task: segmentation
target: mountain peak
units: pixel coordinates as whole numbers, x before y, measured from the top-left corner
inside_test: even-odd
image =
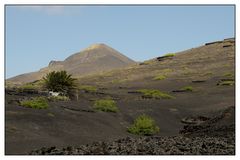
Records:
[[[63,61],[50,61],[49,65],[48,66],[43,68],[38,72],[30,73],[16,78],[16,81],[25,82],[23,83],[34,81],[39,79],[47,73],[51,71],[65,70],[71,74],[75,76],[91,74],[100,72],[104,71],[108,71],[114,69],[122,68],[130,65],[135,63],[136,62],[132,60],[121,53],[105,44],[101,43],[97,43],[90,46],[81,51],[71,55],[68,57]],[[14,81],[14,78],[11,79]]]
[[[110,48],[110,47],[103,43],[97,43],[95,44],[94,44],[86,48],[85,50],[93,50],[101,48]]]

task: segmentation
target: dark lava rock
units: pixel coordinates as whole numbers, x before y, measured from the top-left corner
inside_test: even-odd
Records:
[[[62,155],[60,154],[69,155],[235,155],[235,145],[234,138],[228,137],[229,138],[223,137],[210,137],[206,136],[202,137],[194,137],[174,136],[171,137],[149,137],[131,138],[129,137],[111,142],[107,143],[108,142],[96,142],[89,145],[82,145],[78,147],[69,147],[60,149],[53,147],[47,148],[43,148],[30,152],[31,155]]]
[[[206,117],[203,118],[205,119],[199,119],[199,116],[195,118],[191,118],[194,119],[197,121],[200,120],[203,122],[201,123],[194,123],[183,126],[185,127],[181,130],[180,129],[180,134],[182,134],[194,136],[204,136],[206,135],[215,137],[218,136],[216,137],[222,136],[220,137],[229,136],[226,134],[234,134],[235,132],[235,122],[234,124],[235,118],[235,107],[233,106],[231,106],[212,117],[209,117],[209,119]],[[228,122],[227,126],[226,123],[225,125],[226,121],[230,121],[230,123]]]
[[[234,46],[232,45],[223,45],[223,48]]]
[[[173,57],[166,56],[163,56],[155,58],[159,61],[161,61],[169,59],[173,59]]]
[[[201,83],[206,82],[206,80],[193,80],[192,83]]]

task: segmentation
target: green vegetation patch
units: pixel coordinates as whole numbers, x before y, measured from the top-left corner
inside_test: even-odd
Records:
[[[193,91],[193,87],[191,86],[186,86],[182,88],[181,89],[181,90],[188,91],[192,92]]]
[[[173,53],[167,53],[169,54],[165,54],[164,57],[173,57],[177,54]]]
[[[137,91],[143,94],[143,97],[148,98],[152,98],[161,99],[159,98],[166,99],[172,99],[175,97],[173,96],[172,96],[166,93],[162,92],[159,90],[142,89]]]
[[[162,80],[166,79],[166,76],[162,75],[158,75],[154,77],[153,80]]]
[[[26,107],[28,107],[36,109],[44,109],[48,108],[48,102],[46,98],[42,97],[37,97],[35,98],[31,99],[33,100],[25,100],[20,102],[20,105]]]
[[[211,72],[205,72],[207,73],[203,73],[201,76],[205,77],[203,76],[210,76],[214,74]]]
[[[173,72],[173,69],[165,68],[167,69],[163,69],[162,72],[164,73],[168,73]]]
[[[234,76],[234,74],[229,72],[226,73],[225,72],[223,76],[225,77],[229,77],[233,78]]]
[[[69,97],[65,96],[61,96],[60,95],[56,96],[52,96],[48,97],[49,100],[54,101],[69,101],[70,100]]]
[[[83,85],[78,88],[81,90],[83,90],[87,92],[92,92],[93,93],[97,91],[97,88],[93,86],[87,85]]]
[[[118,110],[117,106],[115,101],[111,99],[103,99],[99,100],[96,100],[94,104],[94,109],[105,112],[117,112]]]
[[[218,85],[223,86],[231,86],[235,84],[236,83],[232,80],[225,80],[227,81],[222,81],[218,83]]]
[[[151,135],[155,134],[159,132],[159,128],[156,124],[154,120],[150,117],[144,114],[142,115],[138,117],[137,117],[132,126],[129,127],[127,131],[130,133],[138,135]]]
[[[54,117],[56,116],[52,113],[48,113],[46,114],[50,117]]]
[[[44,84],[43,80],[36,80],[36,81],[24,84],[18,87],[18,91],[31,90],[41,90],[42,89]]]

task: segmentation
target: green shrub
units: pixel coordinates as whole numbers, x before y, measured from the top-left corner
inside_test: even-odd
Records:
[[[48,113],[46,114],[50,117],[54,117],[56,116],[52,113]]]
[[[163,73],[168,73],[173,72],[173,69],[172,69],[167,68],[160,71]]]
[[[147,98],[154,98],[158,99],[161,98],[166,99],[170,99],[174,98],[174,97],[166,93],[162,92],[158,90],[140,89],[142,90],[138,90],[138,92],[143,93],[143,96]]]
[[[200,76],[210,76],[214,74],[211,72],[207,72],[205,73],[204,73]]]
[[[159,127],[156,125],[154,120],[150,117],[146,115],[142,115],[137,118],[136,119],[133,124],[133,125],[128,128],[128,132],[133,134],[140,135],[152,135],[159,132]]]
[[[44,109],[48,108],[48,103],[46,98],[42,97],[36,97],[31,100],[25,100],[20,102],[20,104],[21,106],[33,108],[38,109]]]
[[[154,76],[153,80],[162,80],[166,79],[166,76],[162,75],[159,75],[155,77]]]
[[[226,73],[222,76],[227,77],[234,77],[234,74],[232,73],[228,73],[230,72]]]
[[[56,72],[55,71],[48,73],[43,79],[45,87],[49,90],[52,91],[57,92],[61,92],[69,94],[71,90],[75,88],[76,87],[75,80],[77,79],[73,78],[72,77],[72,76],[66,73],[68,72],[64,71],[58,71]]]
[[[18,87],[18,91],[29,90],[39,90],[43,88],[43,84],[44,84],[43,80],[36,80],[36,81],[24,84]]]
[[[22,92],[22,91],[31,90],[38,90],[38,87],[35,86],[31,84],[24,84],[24,85],[17,87],[17,91]]]
[[[52,96],[48,97],[49,100],[56,101],[69,101],[70,100],[69,97],[65,96],[61,96],[60,95],[56,96]]]
[[[184,86],[186,87],[181,88],[181,90],[188,91],[193,91],[193,87],[191,86]]]
[[[177,54],[173,53],[167,53],[169,54],[165,54],[164,57],[173,57]]]
[[[110,99],[103,99],[99,100],[96,100],[94,104],[94,109],[105,112],[117,112],[118,110],[117,106],[115,101]]]
[[[32,84],[26,84],[20,87],[23,89],[36,89],[36,87]]]
[[[87,92],[93,92],[93,93],[97,91],[97,88],[93,86],[87,85],[83,85],[78,88],[81,90],[83,90]]]
[[[236,83],[232,80],[228,80],[226,81],[222,81],[218,83],[218,85],[223,86],[224,85],[231,86],[235,84]]]

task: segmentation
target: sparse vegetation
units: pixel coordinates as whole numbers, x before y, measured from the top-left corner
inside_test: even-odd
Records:
[[[65,71],[54,71],[47,74],[46,77],[43,78],[45,86],[47,89],[55,92],[61,92],[67,94],[69,94],[71,90],[75,88],[76,87],[75,80],[77,79],[73,78],[72,77],[72,76]]]
[[[164,57],[173,57],[177,54],[173,53],[167,53],[169,54],[165,54]]]
[[[229,72],[226,73],[225,72],[223,76],[226,77],[232,77],[230,78],[234,77],[234,74]]]
[[[173,69],[165,68],[167,69],[163,69],[162,72],[163,73],[168,73],[173,72]]]
[[[5,87],[8,88],[13,88],[14,86],[15,85],[11,82],[7,81],[5,81]]]
[[[182,73],[186,76],[193,74],[194,73],[188,70],[187,70]]]
[[[230,67],[232,65],[228,64],[226,64],[222,66],[226,67]]]
[[[143,89],[139,90],[138,91],[138,92],[143,93],[143,97],[146,98],[152,98],[161,99],[159,98],[166,99],[172,99],[175,97],[173,96],[172,96],[166,93],[162,92],[158,90]]]
[[[26,107],[28,107],[36,109],[44,109],[48,108],[48,103],[46,98],[42,97],[36,97],[31,100],[25,100],[20,102],[20,105]]]
[[[207,72],[205,73],[204,73],[200,76],[210,76],[214,74],[211,72]]]
[[[181,89],[181,90],[188,91],[192,92],[193,91],[193,87],[191,86],[186,86],[182,88]]]
[[[153,80],[162,80],[166,79],[166,76],[162,75],[158,75],[154,77]]]
[[[33,82],[27,83],[18,87],[19,92],[20,91],[27,90],[41,90],[42,89],[44,84],[43,80],[38,80]]]
[[[155,134],[159,132],[159,127],[156,125],[154,120],[150,117],[146,115],[142,115],[138,117],[137,117],[133,124],[133,125],[128,128],[128,132],[133,134],[140,135],[146,135],[146,136]]]
[[[235,84],[236,83],[232,80],[225,80],[227,81],[222,81],[218,83],[218,85],[223,86],[231,86]]]
[[[56,116],[52,113],[48,113],[46,114],[50,117],[54,117]]]
[[[48,97],[49,100],[54,101],[69,101],[70,100],[69,97],[65,96],[57,95],[59,96],[52,96]]]
[[[94,104],[94,109],[105,112],[117,112],[118,110],[117,106],[115,101],[111,99],[103,99],[99,100],[96,100]]]
[[[97,88],[94,86],[87,85],[83,85],[79,87],[80,90],[84,90],[84,91],[93,93],[97,91]]]

